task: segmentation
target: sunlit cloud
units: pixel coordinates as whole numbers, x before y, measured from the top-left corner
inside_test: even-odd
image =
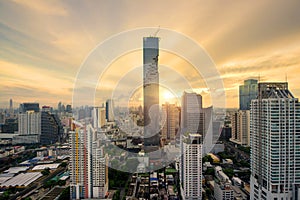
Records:
[[[78,71],[85,60],[95,47],[109,37],[120,32],[141,27],[162,27],[177,31],[191,38],[206,50],[216,64],[225,87],[227,107],[238,107],[238,87],[245,79],[259,77],[261,81],[284,81],[287,77],[289,86],[296,97],[300,95],[300,88],[298,79],[300,62],[300,22],[299,1],[256,1],[252,2],[242,1],[206,1],[192,0],[188,2],[175,2],[171,0],[146,2],[137,0],[121,1],[64,1],[15,0],[0,2],[0,58],[1,80],[0,84],[1,92],[0,105],[7,105],[8,99],[12,98],[19,102],[26,101],[39,101],[43,104],[49,104],[54,105],[59,101],[71,102],[74,83]],[[161,78],[162,84],[171,85],[174,90],[182,91],[191,87],[202,94],[205,98],[210,99],[209,90],[205,81],[190,63],[177,55],[161,51],[159,59]],[[128,93],[135,89],[134,82],[143,80],[140,72],[135,76],[127,72],[142,65],[142,52],[138,51],[120,58],[113,63],[97,83],[91,83],[86,86],[96,86],[96,103],[101,104],[114,88],[118,87]],[[128,75],[128,81],[119,82],[124,75]],[[173,71],[174,76],[168,76],[168,70]],[[186,88],[182,81],[187,81],[190,85]],[[119,94],[118,99],[124,99],[125,95]],[[178,47],[183,46],[175,42]],[[78,88],[83,90],[87,88]]]

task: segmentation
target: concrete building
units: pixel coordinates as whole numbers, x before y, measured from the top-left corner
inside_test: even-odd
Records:
[[[48,112],[36,112],[32,110],[28,111],[24,112],[26,113],[19,113],[18,122],[18,128],[19,136],[15,137],[13,143],[33,143],[50,144],[54,143],[58,141],[60,136],[62,133],[62,127],[58,118]],[[27,138],[25,136],[32,136]],[[22,142],[22,139],[24,139],[24,142]]]
[[[252,99],[256,99],[257,97],[258,85],[258,81],[254,79],[249,79],[244,81],[244,85],[240,85],[239,88],[239,96],[240,110],[250,110],[250,106],[251,102]]]
[[[214,199],[217,200],[234,200],[234,191],[230,183],[226,182],[228,183],[224,183],[220,182],[222,183],[215,183],[214,186]]]
[[[20,105],[19,112],[22,113],[27,113],[25,112],[30,111],[39,112],[40,111],[39,104],[40,103],[23,103],[21,104]]]
[[[144,99],[143,97],[144,105],[144,146],[145,152],[150,152],[158,149],[160,144],[159,127],[159,78],[158,67],[159,45],[159,38],[155,37],[144,37],[143,40],[143,91]]]
[[[114,122],[114,101],[111,99],[109,99],[107,100],[105,106],[106,104],[105,110],[106,114],[106,118],[108,122]]]
[[[295,200],[300,198],[300,115],[300,104],[298,101],[288,89],[288,83],[268,83],[258,83],[258,98],[251,101],[250,124],[251,146],[251,169],[250,186],[251,190],[250,195],[250,200],[267,199],[290,199]]]
[[[240,110],[238,111],[233,113],[231,117],[232,135],[230,139],[230,141],[231,141],[237,144],[245,146],[250,146],[250,111],[248,110]]]
[[[76,121],[75,123],[76,128],[75,131],[70,131],[70,140],[69,142],[71,147],[70,152],[70,177],[71,199],[84,199],[93,198],[100,199],[104,198],[106,193],[108,189],[108,159],[106,155],[104,155],[103,149],[99,146],[96,140],[93,141],[94,130],[91,125],[84,126]]]
[[[93,112],[93,125],[94,129],[102,128],[106,123],[106,111],[104,107],[94,107]]]
[[[32,109],[31,111],[27,111],[24,113],[20,113],[18,117],[18,131],[20,135],[39,135],[41,132],[41,113],[39,112],[34,112]]]
[[[70,131],[70,139],[69,143],[71,147],[70,152],[70,162],[69,166],[70,170],[70,181],[71,199],[75,199],[92,198],[92,194],[93,190],[92,185],[92,134],[87,131],[85,127],[80,128],[76,128],[75,131]]]
[[[99,147],[97,142],[93,142],[93,150],[92,154],[93,156],[92,161],[93,171],[92,175],[93,183],[93,198],[104,198],[108,190],[108,156],[104,154],[103,149],[104,148]]]
[[[205,114],[203,111],[202,104],[202,97],[200,94],[184,92],[183,97],[182,95],[181,112],[181,128],[182,128],[184,132],[204,134],[203,137],[205,137]]]
[[[181,194],[183,199],[202,199],[202,150],[203,134],[205,134],[205,122],[204,117],[205,115],[202,111],[202,96],[198,94],[194,93],[190,93],[184,92],[182,97],[181,110],[181,129],[180,148],[181,150],[180,167]]]
[[[174,104],[164,103],[162,106],[163,113],[165,113],[165,121],[163,125],[162,132],[162,139],[166,145],[168,143],[175,144],[176,136],[177,133],[179,129],[180,112],[178,107]]]
[[[187,133],[182,136],[182,155],[180,159],[180,173],[181,189],[182,199],[189,200],[202,199],[202,135],[198,134],[191,134]]]

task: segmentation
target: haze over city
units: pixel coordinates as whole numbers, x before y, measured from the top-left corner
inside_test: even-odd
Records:
[[[48,105],[56,106],[58,101],[72,104],[72,93],[76,75],[81,65],[90,53],[97,45],[113,35],[128,30],[145,27],[160,27],[170,29],[181,33],[191,38],[204,48],[214,61],[224,83],[226,94],[226,107],[238,107],[238,87],[246,78],[258,78],[262,81],[285,81],[287,76],[289,88],[295,96],[300,96],[300,87],[297,81],[299,74],[300,54],[300,24],[299,1],[256,1],[252,2],[240,1],[191,1],[187,3],[183,1],[155,1],[147,2],[134,0],[126,1],[91,1],[87,2],[79,1],[32,1],[12,0],[14,1],[0,1],[0,52],[1,80],[0,88],[1,92],[0,107],[8,107],[8,99],[13,98],[16,105],[23,102],[37,102]],[[192,75],[186,68],[193,68],[186,61],[162,51],[160,55],[160,65],[181,69],[180,73],[188,79],[195,88],[206,88],[202,80]],[[142,66],[141,50],[122,57],[112,63],[111,71],[105,78],[107,87],[120,79],[119,72],[120,66]],[[180,82],[174,81],[174,88],[179,87]],[[164,76],[166,72],[161,71],[159,75]],[[205,97],[205,90],[201,94]]]

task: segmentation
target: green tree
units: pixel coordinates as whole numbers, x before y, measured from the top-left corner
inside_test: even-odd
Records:
[[[66,167],[68,164],[66,162],[62,162],[60,165],[60,167]]]
[[[208,168],[205,172],[204,174],[207,175],[214,175],[214,169],[212,168]]]
[[[58,199],[59,200],[66,200],[70,199],[70,186],[66,188],[65,188]]]
[[[43,176],[46,176],[50,174],[50,170],[51,169],[47,168],[42,171],[41,172]]]
[[[120,198],[120,192],[121,191],[117,190],[114,195],[113,198],[113,200],[119,200]]]
[[[60,180],[56,183],[60,186],[64,186],[66,183],[66,181],[64,180]]]
[[[209,155],[207,155],[203,157],[202,160],[203,164],[205,162],[207,162],[213,163],[213,158]]]
[[[223,172],[231,179],[232,178],[234,174],[234,170],[231,168],[227,168],[223,169]]]

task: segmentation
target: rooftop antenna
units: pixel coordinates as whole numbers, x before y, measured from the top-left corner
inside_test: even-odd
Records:
[[[285,73],[285,78],[286,84],[288,82],[287,73]]]
[[[156,36],[160,30],[160,26],[158,26],[158,28],[154,34],[153,33],[153,37],[157,37]]]

